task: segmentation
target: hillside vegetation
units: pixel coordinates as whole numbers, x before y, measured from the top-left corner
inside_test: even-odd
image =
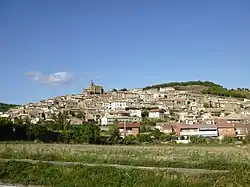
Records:
[[[0,103],[0,112],[5,112],[12,108],[16,107],[19,105],[12,104]]]
[[[208,81],[188,81],[186,82],[174,82],[159,84],[154,85],[143,88],[144,90],[153,89],[157,89],[167,87],[173,87],[177,90],[185,90],[185,87],[195,86],[199,86],[202,87],[201,93],[204,94],[209,94],[221,96],[230,97],[242,98],[246,98],[250,99],[250,90],[246,88],[229,89],[225,88],[222,86],[212,82]]]

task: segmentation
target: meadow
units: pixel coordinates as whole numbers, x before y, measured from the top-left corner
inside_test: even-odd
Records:
[[[112,167],[94,166],[96,167],[82,166],[58,166],[49,164],[41,163],[34,164],[11,161],[7,162],[0,162],[0,180],[13,183],[34,184],[53,186],[84,186],[101,186],[196,186],[250,186],[250,147],[247,146],[239,148],[231,146],[194,146],[190,145],[186,146],[126,146],[116,145],[112,146],[65,144],[29,144],[0,144],[0,158],[17,159],[28,159],[50,161],[63,161],[80,162],[92,164],[114,164],[140,166],[144,166],[182,168],[189,168],[219,170],[229,170],[229,173],[203,174],[198,176],[187,175],[166,170],[146,170],[131,168],[120,169]]]
[[[202,146],[124,146],[116,145],[112,146],[98,145],[52,144],[0,144],[0,158],[20,158],[40,160],[63,161],[77,161],[86,163],[107,164],[116,164],[140,166],[171,167],[189,168],[212,169],[217,169],[221,170],[226,169],[234,169],[243,168],[250,171],[250,146],[245,146],[244,148],[240,148],[229,146],[208,146],[210,147]]]

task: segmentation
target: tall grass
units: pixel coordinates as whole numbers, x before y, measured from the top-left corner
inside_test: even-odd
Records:
[[[235,172],[220,174],[215,174],[196,176],[187,176],[171,172],[154,170],[154,171],[130,169],[119,169],[108,167],[97,167],[75,166],[69,167],[55,166],[47,164],[36,164],[34,165],[26,163],[15,162],[1,163],[0,161],[0,181],[11,183],[21,183],[27,185],[29,184],[51,186],[55,187],[59,186],[70,187],[74,186],[77,187],[85,187],[105,186],[116,187],[120,186],[127,187],[152,187],[161,187],[165,186],[172,187],[183,187],[181,186],[190,187],[214,187],[231,186],[246,187],[250,186],[250,180],[249,182],[250,175],[241,170]]]
[[[41,160],[60,161],[77,161],[87,163],[112,164],[116,164],[140,166],[171,167],[190,168],[231,170],[240,169],[250,170],[250,152],[248,148],[244,149],[229,147],[198,147],[194,146],[192,147],[148,146],[102,146],[80,145],[70,145],[48,144],[28,144],[24,145],[12,144],[0,144],[0,158],[21,158]]]

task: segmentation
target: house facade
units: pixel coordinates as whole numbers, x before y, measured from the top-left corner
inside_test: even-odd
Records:
[[[140,134],[140,129],[141,123],[136,122],[134,123],[120,123],[117,125],[119,129],[119,131],[121,135],[122,138],[123,136],[123,138],[127,135],[131,135],[138,136],[136,135]]]
[[[248,133],[248,129],[246,125],[242,123],[235,123],[234,126],[235,124],[234,128],[235,126],[235,133],[237,138],[241,139],[245,139],[245,137],[246,137]]]
[[[164,118],[164,111],[159,109],[153,109],[148,112],[149,118]]]
[[[139,117],[122,116],[119,116],[115,115],[117,116],[105,116],[101,118],[101,124],[102,126],[106,126],[111,125],[117,123],[125,123],[140,122],[141,120],[141,118]]]
[[[194,136],[211,137],[217,137],[218,135],[218,131],[216,126],[212,124],[201,124],[197,123],[199,124],[179,124],[177,127],[177,135],[179,136],[183,136],[187,137]]]
[[[217,126],[219,138],[221,139],[226,136],[233,137],[237,136],[236,135],[236,133],[235,128],[233,123],[228,123],[227,121],[223,120],[218,120],[220,121],[216,121],[215,124]]]

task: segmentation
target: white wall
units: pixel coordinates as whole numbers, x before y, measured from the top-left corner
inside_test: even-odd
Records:
[[[164,114],[159,112],[149,112],[149,118],[160,118],[164,117]]]
[[[101,118],[101,125],[108,125],[108,121],[106,116],[105,116]]]
[[[130,116],[134,116],[141,117],[141,112],[142,114],[141,110],[129,110],[130,112]]]
[[[187,132],[181,130],[180,135],[183,136],[187,136],[185,135],[192,136],[196,136],[194,135],[199,136],[209,137],[214,136],[218,136],[218,132],[217,130],[215,131],[203,131],[191,130]]]
[[[123,110],[127,107],[127,103],[125,102],[112,102],[111,104],[111,108],[112,110],[123,109]]]

